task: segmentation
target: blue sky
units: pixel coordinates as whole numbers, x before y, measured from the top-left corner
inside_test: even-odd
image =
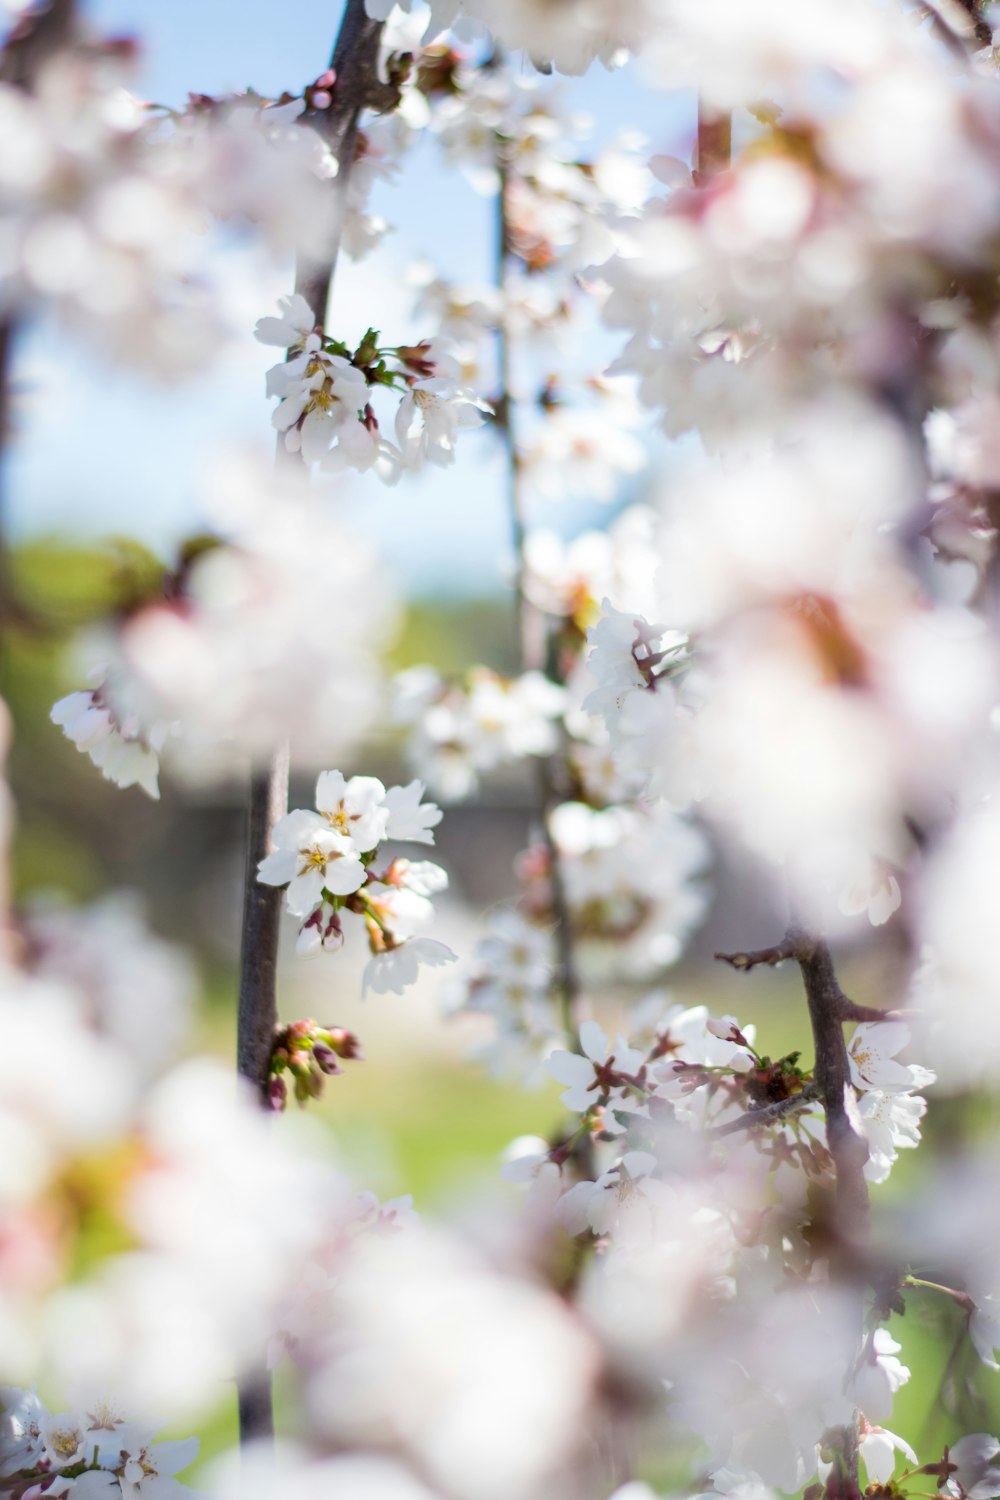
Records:
[[[101,534],[130,532],[163,549],[199,523],[198,474],[214,451],[247,442],[270,443],[269,406],[263,396],[263,372],[275,356],[247,339],[204,378],[176,389],[149,384],[133,374],[95,365],[92,354],[39,325],[21,341],[20,378],[27,395],[8,472],[10,525],[15,533]],[[216,93],[251,85],[265,94],[297,90],[326,67],[341,6],[322,0],[197,0],[90,0],[89,13],[100,30],[139,36],[143,47],[139,87],[151,101],[180,105],[189,90]],[[367,529],[406,584],[421,591],[469,592],[497,587],[510,560],[500,461],[488,432],[465,437],[455,468],[385,490],[375,481],[352,486]],[[405,263],[426,254],[445,274],[465,280],[485,279],[491,270],[491,205],[440,164],[432,142],[411,154],[399,184],[380,188],[374,205],[398,230],[358,268],[345,264],[334,289],[333,319],[343,336],[361,332],[367,320],[389,329],[408,316],[408,298],[401,286]],[[651,91],[631,74],[597,71],[564,85],[571,108],[593,117],[593,140],[600,144],[625,126],[645,132],[654,151],[686,154],[693,116],[692,100]],[[539,511],[537,521],[573,534],[605,513],[580,499]],[[255,303],[287,289],[282,268],[275,268],[269,287],[255,288],[246,310],[248,323],[271,307]]]

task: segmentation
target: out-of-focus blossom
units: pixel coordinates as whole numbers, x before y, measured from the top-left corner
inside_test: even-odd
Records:
[[[217,469],[209,485],[212,521],[226,542],[198,552],[184,568],[181,594],[144,605],[85,644],[88,656],[102,655],[112,663],[97,706],[74,694],[69,701],[74,731],[86,746],[96,733],[99,748],[108,742],[112,721],[163,743],[165,723],[170,725],[172,766],[191,780],[213,779],[270,756],[277,738],[290,737],[296,762],[311,768],[358,741],[376,708],[379,673],[377,654],[394,618],[393,595],[375,556],[318,495],[309,495],[293,475],[275,476],[270,464],[234,460]],[[139,739],[123,742],[134,774],[152,776],[150,756]]]
[[[396,678],[395,718],[411,730],[406,749],[411,765],[435,792],[447,800],[461,800],[475,789],[480,775],[524,756],[551,754],[558,742],[557,720],[565,705],[565,692],[538,672],[527,672],[509,681],[484,668],[473,669],[465,684],[449,683],[428,667],[415,667]]]
[[[95,689],[74,692],[59,700],[52,707],[50,717],[79,750],[86,753],[105,778],[125,789],[137,784],[153,799],[159,799],[159,753],[170,731],[169,726],[156,720],[143,732],[136,715],[126,715],[121,721],[106,700],[106,684],[102,684]]]
[[[553,1294],[517,1277],[500,1275],[486,1260],[442,1233],[415,1232],[369,1243],[339,1280],[326,1357],[309,1386],[310,1410],[319,1427],[338,1439],[409,1452],[432,1482],[463,1500],[501,1500],[512,1493],[542,1500],[573,1453],[590,1400],[596,1369],[594,1346],[579,1323]]]

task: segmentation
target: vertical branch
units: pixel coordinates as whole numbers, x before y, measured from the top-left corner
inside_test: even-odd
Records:
[[[858,1291],[857,1326],[859,1341],[864,1337],[862,1293],[869,1224],[869,1195],[864,1169],[869,1154],[866,1140],[856,1131],[847,1108],[851,1088],[849,1056],[843,1030],[845,1021],[859,1019],[865,1012],[846,998],[838,982],[827,942],[793,926],[779,945],[752,953],[716,954],[717,958],[744,972],[761,964],[773,966],[792,957],[798,964],[803,978],[813,1039],[815,1085],[825,1111],[827,1140],[835,1170],[835,1242],[830,1259],[832,1269]],[[825,1436],[835,1454],[834,1467],[826,1489],[828,1500],[860,1500],[858,1422]]]
[[[237,1036],[237,1072],[257,1089],[265,1106],[268,1069],[277,1017],[276,980],[282,889],[257,882],[256,871],[261,860],[270,852],[273,829],[287,809],[289,762],[289,751],[286,743],[277,751],[266,770],[252,778],[249,797],[240,966],[240,981]]]
[[[238,1072],[264,1095],[267,1065],[276,1016],[275,971],[281,901],[279,889],[257,885],[256,866],[270,849],[272,830],[287,807],[288,748],[279,748],[266,771],[253,779],[250,792],[247,855],[244,884],[244,924],[242,936],[238,1044]],[[327,111],[313,112],[307,120],[319,130],[340,164],[334,187],[340,211],[323,261],[300,256],[296,264],[295,289],[308,300],[318,323],[322,324],[341,241],[344,211],[361,111],[368,104],[384,106],[395,100],[395,93],[378,82],[377,65],[381,25],[367,18],[363,0],[348,0],[330,64],[337,74],[332,103]],[[284,452],[279,438],[279,461]]]
[[[825,1109],[828,1145],[834,1162],[836,1181],[837,1225],[846,1258],[845,1270],[856,1269],[857,1255],[863,1250],[869,1215],[869,1193],[864,1168],[869,1152],[864,1138],[857,1133],[848,1113],[846,1102],[851,1085],[848,1053],[843,1031],[846,1001],[837,981],[828,944],[793,928],[788,936],[804,982],[815,1051],[814,1077]]]
[[[276,981],[282,895],[279,888],[258,884],[256,867],[271,849],[274,826],[288,809],[289,746],[284,743],[275,753],[266,769],[252,780],[249,794],[237,1030],[237,1071],[254,1088],[263,1107],[267,1107],[267,1077],[277,1017]],[[378,82],[378,51],[382,25],[367,18],[363,0],[347,0],[330,65],[336,74],[332,103],[326,111],[312,111],[305,121],[321,134],[340,165],[334,184],[338,213],[324,258],[296,257],[295,290],[307,299],[318,324],[324,323],[329,292],[338,256],[361,111],[366,107],[389,108],[397,101],[395,91]],[[274,1436],[272,1385],[262,1360],[257,1369],[249,1370],[238,1384],[240,1444]],[[286,457],[279,437],[277,461]]]
[[[511,244],[509,197],[510,166],[507,141],[497,133],[495,137],[495,160],[499,182],[496,200],[496,283],[500,296],[497,336],[498,393],[496,401],[496,423],[504,445],[507,475],[507,497],[515,562],[515,623],[521,671],[547,669],[546,631],[543,616],[526,595],[526,546],[528,530],[521,457],[517,439],[515,399],[513,389],[513,341],[509,317],[509,263]],[[571,1039],[577,1038],[577,1002],[581,990],[576,961],[574,932],[560,856],[551,829],[551,814],[560,800],[553,757],[541,757],[538,763],[538,798],[543,838],[547,851],[555,928],[556,980],[564,1028]],[[502,54],[496,52],[491,65],[502,65]]]

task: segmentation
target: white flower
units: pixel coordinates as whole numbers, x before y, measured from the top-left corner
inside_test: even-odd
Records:
[[[438,967],[456,960],[456,954],[442,942],[428,938],[414,938],[397,948],[373,955],[366,965],[363,980],[363,996],[370,990],[382,994],[389,992],[400,994],[417,980],[420,964]]]
[[[366,870],[348,837],[331,829],[321,815],[307,810],[295,810],[281,819],[274,830],[275,851],[265,857],[258,866],[258,879],[263,883],[278,886],[287,885],[287,909],[295,915],[305,918],[321,903],[324,889],[341,896],[353,894],[366,882]]]
[[[895,1453],[900,1451],[913,1466],[918,1463],[917,1455],[906,1441],[897,1435],[881,1427],[864,1424],[859,1445],[861,1456],[865,1464],[869,1483],[886,1486],[891,1479],[895,1468]]]
[[[343,426],[357,422],[368,401],[368,386],[364,374],[342,356],[312,350],[268,371],[267,394],[280,396],[281,400],[272,415],[272,425],[284,435],[285,447],[291,452],[301,451],[305,463],[316,463],[325,457]]]
[[[633,1151],[626,1153],[618,1163],[594,1181],[576,1183],[559,1201],[556,1212],[570,1234],[579,1234],[588,1228],[600,1235],[609,1234],[624,1246],[635,1247],[652,1243],[658,1228],[662,1227],[662,1216],[670,1196],[667,1186],[654,1176],[657,1165],[656,1158],[649,1153]]]
[[[431,831],[442,820],[442,810],[433,803],[422,803],[425,787],[421,780],[413,780],[408,785],[391,787],[385,794],[383,802],[388,814],[385,838],[396,840],[434,844],[434,836]]]
[[[910,1378],[910,1370],[895,1357],[901,1347],[883,1326],[876,1329],[851,1383],[852,1399],[870,1420],[881,1421],[891,1414],[894,1395]]]
[[[40,1422],[40,1433],[45,1457],[54,1468],[64,1468],[85,1461],[90,1453],[84,1420],[74,1411],[56,1415],[46,1414]]]
[[[118,1429],[101,1447],[99,1457],[102,1469],[117,1476],[123,1500],[174,1500],[191,1492],[173,1476],[194,1461],[200,1443],[197,1438],[153,1443],[149,1431],[131,1424]],[[107,1489],[100,1484],[99,1470],[80,1476],[74,1492],[89,1497],[107,1494]]]
[[[401,402],[396,415],[396,432],[404,463],[409,467],[415,467],[423,460],[444,468],[454,462],[456,438],[459,430],[480,426],[488,406],[473,396],[455,387],[451,381],[439,376],[416,379]]]
[[[872,856],[867,856],[862,864],[859,860],[859,866],[853,878],[842,888],[838,897],[837,907],[844,915],[855,915],[866,914],[872,926],[883,926],[900,906],[902,899],[900,885],[892,871],[882,862]]]
[[[950,1475],[942,1488],[944,1494],[971,1500],[992,1500],[1000,1494],[1000,1442],[995,1436],[979,1433],[965,1436],[949,1447],[948,1461],[957,1466],[957,1473]]]
[[[926,1111],[926,1102],[921,1096],[876,1090],[865,1090],[857,1099],[858,1122],[869,1146],[869,1157],[863,1172],[870,1182],[878,1184],[886,1180],[900,1149],[917,1147],[920,1141],[919,1123]]]
[[[315,798],[317,808],[332,829],[348,838],[354,850],[359,854],[373,851],[386,835],[388,811],[384,805],[385,789],[381,781],[373,777],[355,776],[348,781],[339,770],[322,772],[317,781]]]
[[[0,1386],[0,1478],[20,1470],[34,1467],[41,1456],[43,1445],[42,1426],[49,1414],[46,1408],[34,1390],[19,1390],[12,1387]]]
[[[136,784],[156,801],[159,797],[158,775],[159,765],[158,751],[166,737],[168,726],[161,724],[152,726],[147,737],[141,737],[138,724],[130,720],[121,724],[106,700],[103,685],[95,690],[74,692],[57,701],[50,711],[50,718],[80,750],[85,752],[104,777],[124,789]]]
[[[595,1021],[587,1021],[580,1027],[580,1041],[584,1056],[561,1050],[554,1051],[547,1060],[547,1069],[558,1082],[569,1085],[560,1100],[574,1112],[585,1115],[602,1103],[606,1108],[604,1129],[618,1134],[627,1127],[615,1119],[614,1111],[630,1113],[643,1112],[643,1105],[630,1096],[627,1084],[614,1082],[608,1074],[636,1076],[644,1064],[644,1053],[630,1047],[620,1035],[613,1050],[600,1026]]]
[[[434,909],[430,901],[414,889],[373,881],[366,886],[362,898],[366,908],[374,917],[380,930],[388,936],[392,947],[405,943],[433,919]]]
[[[903,1022],[860,1023],[847,1047],[852,1084],[859,1090],[875,1089],[897,1093],[927,1087],[935,1082],[935,1073],[917,1065],[908,1066],[894,1061],[895,1054],[907,1046],[910,1039],[909,1027]]]
[[[318,349],[320,345],[316,330],[316,318],[304,297],[297,293],[279,299],[280,317],[269,316],[259,319],[255,328],[255,337],[261,343],[304,352],[309,346],[310,340],[314,340],[313,349]],[[293,101],[300,106],[302,101]]]
[[[392,871],[392,883],[403,887],[422,897],[428,897],[447,889],[449,882],[447,872],[441,867],[431,861],[411,861],[404,859],[399,859],[393,862]]]
[[[337,429],[337,442],[322,459],[322,472],[335,475],[349,468],[363,473],[373,469],[379,479],[388,486],[396,485],[401,473],[401,454],[384,436],[369,404],[365,406],[357,422],[344,421]]]

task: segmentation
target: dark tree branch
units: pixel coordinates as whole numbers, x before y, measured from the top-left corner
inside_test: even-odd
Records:
[[[814,1088],[825,1109],[827,1141],[835,1171],[835,1239],[830,1263],[858,1293],[858,1330],[863,1324],[861,1283],[868,1260],[869,1195],[864,1169],[868,1156],[868,1145],[855,1128],[848,1109],[852,1094],[848,1052],[842,1024],[863,1014],[883,1019],[885,1014],[854,1005],[841,991],[827,943],[793,925],[779,945],[754,952],[715,955],[738,969],[748,970],[760,964],[774,965],[793,957],[799,965],[804,984],[814,1044]],[[858,1419],[826,1436],[837,1453],[826,1494],[838,1500],[860,1500]]]
[[[714,959],[725,962],[738,971],[745,972],[761,965],[776,966],[794,956],[794,950],[787,937],[779,944],[772,947],[759,950],[731,952],[733,953],[715,952]]]
[[[791,942],[803,978],[815,1048],[814,1076],[826,1113],[828,1145],[835,1164],[838,1206],[841,1211],[839,1229],[848,1246],[857,1251],[867,1226],[869,1207],[868,1187],[863,1170],[869,1154],[865,1139],[857,1133],[848,1114],[847,1101],[851,1088],[849,1058],[843,1032],[844,1006],[849,1004],[841,991],[826,942],[791,928],[786,941]]]
[[[288,777],[288,750],[286,745],[276,754],[267,770],[252,779],[249,800],[241,953],[237,1048],[237,1070],[256,1089],[263,1107],[267,1105],[267,1075],[277,1018],[276,981],[280,920],[283,897],[281,888],[260,884],[256,876],[259,863],[271,850],[273,829],[287,809]]]
[[[817,1086],[809,1084],[796,1094],[768,1105],[750,1109],[733,1120],[709,1129],[705,1133],[709,1138],[718,1139],[743,1131],[778,1123],[798,1110],[820,1099],[820,1092]]]

